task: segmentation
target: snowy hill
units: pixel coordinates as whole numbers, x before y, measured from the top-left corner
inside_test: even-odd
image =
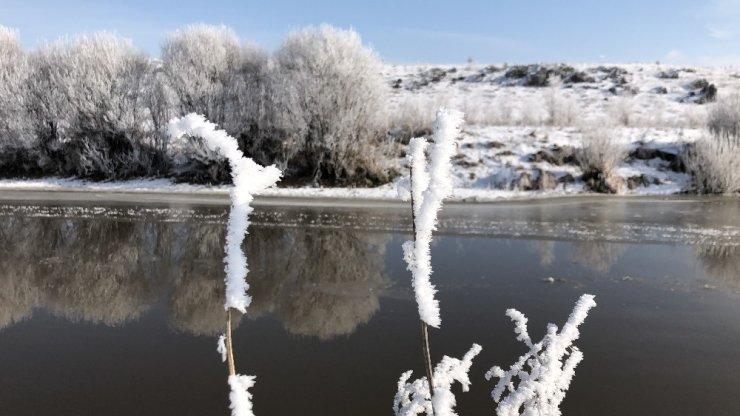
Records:
[[[707,107],[718,98],[737,92],[740,85],[740,73],[731,68],[691,68],[649,64],[611,65],[557,65],[516,66],[494,65],[386,65],[384,74],[392,88],[391,98],[393,135],[403,140],[408,136],[424,134],[431,124],[435,109],[441,106],[460,109],[466,114],[466,125],[459,143],[455,174],[460,198],[469,189],[476,198],[486,189],[489,197],[532,191],[549,194],[576,193],[587,191],[648,194],[678,193],[687,190],[691,182],[680,157],[686,147],[704,134]],[[583,163],[579,163],[578,153],[586,146],[602,146],[584,141],[584,136],[610,142],[604,152],[620,151],[625,153],[614,168],[614,178],[605,186],[584,176]]]

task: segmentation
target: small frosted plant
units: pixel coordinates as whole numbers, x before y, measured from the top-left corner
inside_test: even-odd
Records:
[[[580,297],[567,321],[559,333],[556,325],[548,324],[546,335],[541,342],[533,343],[527,331],[527,318],[520,312],[514,309],[508,309],[506,314],[514,322],[517,339],[528,347],[529,351],[523,355],[506,371],[495,365],[484,376],[489,380],[495,377],[499,379],[492,393],[493,400],[498,403],[496,415],[501,416],[561,416],[559,407],[565,396],[577,366],[583,358],[582,352],[572,344],[580,336],[578,328],[584,321],[590,309],[596,305],[593,295],[585,294]],[[513,380],[519,378],[518,384]]]
[[[408,371],[402,374],[398,383],[398,389],[394,401],[394,412],[396,416],[408,416],[421,414],[443,416],[455,416],[454,407],[456,403],[455,397],[451,390],[452,384],[456,381],[460,383],[464,392],[469,391],[470,381],[468,375],[474,357],[479,354],[482,348],[478,344],[474,344],[461,360],[445,356],[434,369],[434,394],[430,397],[428,380],[424,377],[408,382],[413,371]]]
[[[222,130],[217,130],[215,124],[208,122],[203,116],[192,113],[181,118],[171,120],[168,125],[168,134],[172,141],[186,135],[202,138],[207,148],[228,160],[234,185],[230,192],[231,206],[227,228],[225,266],[226,299],[224,304],[227,314],[227,331],[218,339],[217,350],[222,356],[222,361],[228,361],[229,376],[228,380],[231,390],[230,397],[232,416],[253,416],[250,389],[254,384],[256,377],[236,374],[233,352],[231,324],[231,311],[232,307],[244,314],[252,299],[247,293],[249,286],[246,280],[248,270],[246,257],[241,247],[249,225],[249,214],[254,210],[250,205],[254,194],[274,185],[281,178],[281,171],[273,166],[263,167],[243,155],[235,139]]]
[[[434,125],[433,143],[431,147],[424,137],[410,139],[408,153],[408,160],[411,172],[408,181],[399,185],[399,193],[402,198],[411,200],[412,216],[414,239],[403,244],[404,259],[408,269],[412,274],[412,283],[421,321],[423,347],[425,364],[427,375],[427,392],[436,392],[432,367],[428,333],[428,326],[438,328],[441,323],[439,304],[434,297],[436,290],[429,279],[432,272],[430,246],[433,230],[436,229],[437,215],[442,206],[442,201],[451,194],[453,185],[451,173],[451,159],[456,151],[455,139],[459,133],[463,118],[463,113],[453,110],[440,109],[437,113]],[[430,153],[429,162],[426,155],[427,149]]]

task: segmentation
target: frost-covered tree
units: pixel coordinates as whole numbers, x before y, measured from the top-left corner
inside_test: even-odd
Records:
[[[142,81],[148,66],[148,59],[127,40],[107,33],[93,35],[85,35],[48,44],[31,54],[30,61],[32,75],[28,81],[29,99],[28,108],[41,149],[46,158],[41,161],[47,171],[49,162],[56,165],[52,173],[97,177],[106,179],[141,174],[151,174],[153,156],[141,145],[145,138],[147,113],[143,100]]]
[[[143,82],[144,96],[143,95],[144,105],[148,112],[149,120],[151,124],[151,138],[153,147],[162,155],[167,154],[168,137],[166,133],[166,126],[169,121],[176,116],[176,108],[177,98],[167,75],[164,71],[161,61],[155,61],[150,63],[149,67],[144,76]]]
[[[32,158],[28,157],[33,143],[29,141],[28,132],[28,119],[24,108],[26,103],[25,82],[28,76],[27,61],[26,55],[22,49],[18,32],[0,25],[0,168],[7,173],[14,173],[18,170],[25,173]]]
[[[388,174],[382,165],[386,120],[385,111],[387,86],[382,75],[382,63],[374,52],[362,44],[360,37],[354,30],[343,30],[322,24],[289,34],[275,55],[279,73],[274,79],[274,89],[277,101],[277,124],[284,134],[283,152],[291,173],[325,182],[369,180],[376,183]]]
[[[192,112],[204,115],[209,120],[219,125],[224,125],[227,113],[232,105],[229,101],[232,95],[228,89],[234,76],[240,68],[241,49],[239,39],[233,31],[225,26],[213,26],[201,24],[188,26],[169,35],[161,45],[162,65],[177,99],[178,116]]]
[[[274,62],[268,51],[251,44],[245,44],[241,47],[238,66],[230,79],[227,91],[227,101],[231,104],[225,115],[224,129],[237,137],[241,148],[254,159],[260,163],[266,164],[277,162],[284,168],[286,163],[282,158],[282,143],[280,139],[282,135],[276,130],[276,119],[283,111],[275,97],[273,89],[277,84],[273,78],[276,74]]]

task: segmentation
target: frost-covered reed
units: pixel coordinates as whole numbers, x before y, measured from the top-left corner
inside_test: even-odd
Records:
[[[249,223],[248,215],[254,210],[250,205],[254,194],[275,185],[281,176],[281,171],[274,166],[263,167],[243,155],[235,139],[222,130],[217,130],[216,125],[206,120],[203,116],[192,113],[181,118],[172,120],[168,125],[168,133],[172,141],[180,140],[185,136],[200,137],[209,149],[227,159],[229,163],[234,186],[230,191],[231,205],[227,228],[225,265],[226,279],[226,296],[225,309],[233,308],[245,314],[251,298],[247,293],[249,286],[246,280],[248,270],[246,257],[241,248]]]
[[[441,109],[436,114],[432,146],[422,137],[410,139],[408,153],[408,160],[411,172],[408,181],[399,183],[399,195],[404,199],[411,198],[414,239],[403,243],[404,259],[411,274],[421,322],[423,349],[426,373],[427,392],[433,392],[436,396],[438,387],[434,381],[427,326],[440,327],[441,321],[438,301],[434,297],[436,290],[429,279],[432,271],[430,248],[432,233],[437,223],[437,214],[441,208],[443,199],[452,193],[451,159],[456,151],[455,139],[459,133],[463,118],[463,112]],[[430,397],[429,414],[435,414],[433,405],[437,399]],[[443,396],[450,397],[445,392],[440,391]],[[431,156],[427,162],[427,150]],[[446,399],[439,399],[443,404]],[[401,410],[396,408],[397,415]],[[446,392],[450,394],[448,385]]]
[[[247,391],[255,384],[255,377],[251,376],[236,374],[233,353],[231,330],[231,311],[232,307],[244,314],[252,299],[247,293],[249,286],[246,280],[248,270],[246,257],[241,247],[249,225],[249,215],[254,209],[249,205],[253,199],[253,194],[275,185],[281,176],[281,171],[273,166],[264,167],[245,157],[239,148],[235,139],[222,130],[216,129],[216,125],[206,120],[204,116],[192,113],[181,118],[170,120],[167,129],[170,139],[174,141],[180,140],[185,136],[201,138],[208,149],[220,155],[228,160],[234,185],[230,192],[231,206],[227,228],[225,266],[226,296],[224,306],[227,312],[227,333],[219,337],[217,349],[224,361],[228,361],[229,374],[228,383],[231,389],[230,397],[232,416],[253,416],[251,394]]]
[[[553,324],[548,324],[546,336],[539,342],[533,343],[527,330],[527,318],[520,312],[515,309],[508,309],[506,314],[514,322],[517,339],[525,344],[530,350],[523,355],[507,370],[495,365],[485,375],[486,379],[499,378],[491,396],[498,403],[496,416],[557,416],[561,415],[559,407],[565,396],[577,366],[583,358],[582,352],[572,344],[580,335],[578,328],[584,321],[590,309],[596,306],[593,295],[585,294],[580,297],[562,330],[558,333],[558,327]],[[520,380],[515,384],[515,377]]]
[[[403,244],[404,258],[412,275],[412,281],[421,320],[432,327],[439,328],[441,321],[438,301],[434,297],[436,290],[429,279],[432,272],[430,248],[432,233],[437,224],[437,215],[442,206],[442,201],[452,193],[451,159],[456,151],[455,139],[458,135],[463,121],[463,115],[460,111],[440,109],[437,113],[437,118],[434,125],[433,144],[429,145],[425,138],[414,138],[409,142],[408,159],[411,169],[410,195],[412,204],[414,227],[414,240]],[[428,163],[425,155],[428,150],[430,155]]]

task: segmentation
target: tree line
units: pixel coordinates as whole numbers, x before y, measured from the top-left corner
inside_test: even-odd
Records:
[[[22,48],[18,32],[0,26],[0,175],[18,177],[55,175],[104,180],[159,176],[197,183],[229,182],[228,165],[205,147],[198,138],[189,137],[170,142],[164,130],[169,119],[193,112],[201,114],[237,138],[241,151],[262,165],[275,164],[285,172],[287,181],[331,185],[361,185],[383,183],[390,175],[384,163],[391,146],[387,138],[386,96],[388,87],[382,75],[382,63],[378,56],[363,44],[357,32],[328,26],[310,27],[289,34],[274,53],[240,40],[232,30],[224,26],[192,25],[172,33],[162,42],[160,59],[150,58],[129,41],[109,33],[81,35],[52,42],[27,52]]]

